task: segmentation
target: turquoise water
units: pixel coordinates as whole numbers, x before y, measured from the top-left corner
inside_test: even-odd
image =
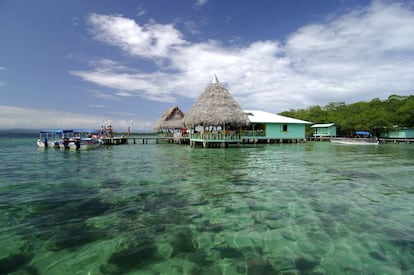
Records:
[[[135,144],[106,147],[89,151],[40,150],[35,147],[35,137],[0,137],[0,273],[23,274],[414,274],[414,144],[382,144],[378,146],[344,146],[321,142],[309,142],[305,144],[262,145],[237,148],[215,149],[190,148],[186,145],[154,144]]]

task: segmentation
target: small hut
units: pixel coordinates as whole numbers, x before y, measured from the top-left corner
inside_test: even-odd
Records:
[[[311,124],[311,122],[305,121],[263,111],[255,110],[244,110],[248,116],[251,124],[243,130],[243,142],[252,143],[250,142],[257,143],[296,143],[302,141],[306,141],[306,125]]]
[[[227,89],[218,80],[217,76],[214,76],[212,83],[208,85],[184,118],[184,123],[187,128],[191,129],[190,144],[202,143],[204,147],[216,144],[227,147],[229,143],[241,143],[241,127],[249,125],[249,119],[240,106]],[[200,132],[196,131],[197,128],[203,128]]]
[[[153,127],[154,130],[162,131],[166,131],[167,133],[171,133],[171,137],[172,136],[174,132],[181,132],[184,128],[184,121],[183,119],[185,115],[177,106],[173,106],[164,112],[161,117],[157,120]]]
[[[326,123],[322,124],[315,124],[310,127],[314,129],[313,137],[322,139],[325,138],[335,137],[336,135],[337,129],[335,124],[333,123]]]

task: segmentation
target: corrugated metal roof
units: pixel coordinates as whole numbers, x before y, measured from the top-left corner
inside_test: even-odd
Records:
[[[325,124],[315,124],[310,127],[312,128],[323,128],[330,127],[335,125],[335,123],[329,123]]]
[[[255,110],[244,110],[244,111],[248,116],[249,119],[251,123],[282,123],[303,124],[313,124],[310,122],[306,121],[292,118],[275,114],[263,111]]]

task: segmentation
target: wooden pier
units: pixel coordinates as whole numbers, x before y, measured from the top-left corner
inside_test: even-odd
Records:
[[[408,143],[406,144],[413,143],[414,141],[414,139],[410,138],[379,138],[380,143]]]
[[[395,143],[399,144],[400,143],[405,143],[409,144],[414,143],[414,139],[410,138],[378,138],[379,143]],[[331,137],[307,137],[307,140],[310,141],[329,141]]]
[[[199,141],[193,141],[192,140],[193,144],[190,143],[190,137],[170,137],[143,136],[139,137],[122,137],[102,138],[102,145],[112,145],[135,144],[158,144],[162,143],[171,144],[187,144],[195,146],[197,142],[201,144],[203,140]],[[226,142],[240,144],[261,143],[299,143],[309,141],[329,141],[329,138],[315,138],[313,137],[302,140],[303,139],[265,139],[261,140],[249,139],[245,137],[240,140],[232,140]],[[406,139],[402,138],[398,139],[394,138],[380,138],[379,141],[381,143],[414,143],[414,139]],[[212,147],[227,147],[225,140],[214,140]]]
[[[331,137],[329,136],[320,136],[318,137],[310,136],[305,139],[308,141],[329,141]]]
[[[103,145],[113,145],[128,144],[128,140],[131,138],[116,137],[112,137],[114,138],[101,138],[101,141]]]
[[[150,136],[148,137],[122,137],[102,138],[101,140],[103,145],[113,145],[134,144],[155,144],[162,143],[183,144],[187,144],[191,143],[189,137],[158,137]]]

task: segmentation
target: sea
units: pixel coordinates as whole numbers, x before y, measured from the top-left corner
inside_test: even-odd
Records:
[[[311,142],[296,144],[262,144],[223,148],[193,148],[187,145],[144,143],[139,138],[137,144],[106,146],[94,150],[74,151],[55,149],[38,149],[36,145],[37,133],[12,133],[2,132],[0,138],[0,274],[414,274],[414,144],[381,144],[377,146],[335,145],[328,142]]]

